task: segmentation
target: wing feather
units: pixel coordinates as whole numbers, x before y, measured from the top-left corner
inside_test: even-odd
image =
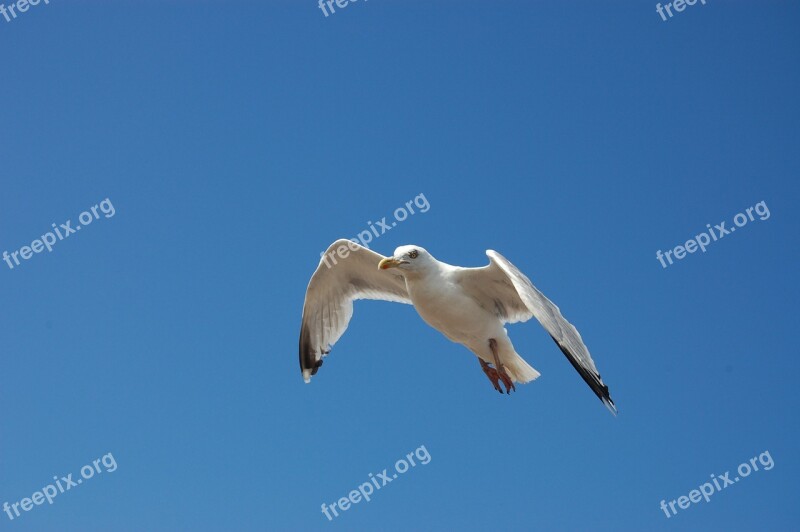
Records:
[[[360,299],[383,300],[411,304],[404,278],[394,270],[379,270],[378,263],[385,257],[351,241],[341,239],[334,242],[325,253],[327,260],[321,260],[308,285],[303,310],[299,343],[299,361],[304,380],[308,382],[322,364],[322,358],[329,353],[330,349],[341,337],[346,330],[353,313],[353,301]],[[335,253],[343,246],[349,251],[343,259]]]
[[[509,261],[500,254],[492,250],[486,250],[491,264],[481,268],[466,268],[459,270],[458,277],[461,284],[485,309],[494,309],[495,315],[505,323],[525,322],[534,316],[550,335],[571,364],[594,392],[612,413],[616,415],[617,410],[588,350],[576,328],[562,316],[559,308],[538,290],[526,276]]]

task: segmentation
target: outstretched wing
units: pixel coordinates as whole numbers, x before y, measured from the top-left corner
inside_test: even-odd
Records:
[[[378,263],[385,257],[351,241],[340,239],[331,244],[310,280],[305,297],[299,343],[299,361],[304,380],[308,382],[322,364],[322,359],[346,330],[353,313],[353,301],[359,299],[383,300],[411,304],[404,278],[395,270],[379,270]]]
[[[563,317],[558,307],[539,291],[526,276],[500,254],[492,250],[486,250],[491,264],[481,268],[466,268],[459,270],[457,274],[458,282],[485,308],[494,313],[505,323],[524,322],[534,316],[551,336],[566,357],[584,380],[612,413],[616,415],[617,410],[610,396],[608,388],[603,382],[586,346],[576,328]]]

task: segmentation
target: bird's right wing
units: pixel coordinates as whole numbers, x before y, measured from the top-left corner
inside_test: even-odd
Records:
[[[617,410],[589,352],[576,328],[564,318],[558,307],[536,288],[524,274],[502,255],[492,250],[486,250],[491,264],[481,268],[463,268],[458,270],[457,275],[458,282],[481,306],[494,313],[505,323],[524,322],[534,316],[550,335],[577,372],[612,413],[616,415]]]
[[[322,359],[345,331],[353,314],[353,301],[359,299],[383,300],[411,304],[403,276],[393,269],[380,270],[377,265],[385,257],[351,241],[340,239],[331,244],[310,280],[305,297],[299,343],[299,361],[304,380],[308,382],[322,364]],[[343,245],[349,253],[336,254]]]

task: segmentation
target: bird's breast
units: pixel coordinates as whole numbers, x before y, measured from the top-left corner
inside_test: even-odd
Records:
[[[424,281],[407,282],[410,297],[415,308],[424,321],[454,341],[463,343],[487,336],[498,323],[496,317],[488,313],[472,298],[461,289],[459,285],[454,285],[444,281],[434,282]]]

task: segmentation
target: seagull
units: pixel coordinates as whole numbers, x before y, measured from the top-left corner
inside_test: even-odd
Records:
[[[535,317],[549,334],[578,373],[610,411],[616,416],[617,409],[578,331],[562,315],[558,307],[546,297],[510,262],[496,251],[486,250],[490,263],[485,267],[468,268],[442,263],[419,245],[398,246],[391,257],[385,257],[350,240],[341,239],[334,242],[324,254],[308,285],[303,310],[299,343],[299,359],[302,375],[306,383],[317,373],[330,349],[345,332],[353,313],[353,301],[363,299],[391,301],[413,305],[423,320],[450,340],[463,345],[476,355],[483,371],[498,392],[508,394],[516,390],[515,383],[529,383],[541,375],[517,353],[504,327],[506,323],[524,322]]]

